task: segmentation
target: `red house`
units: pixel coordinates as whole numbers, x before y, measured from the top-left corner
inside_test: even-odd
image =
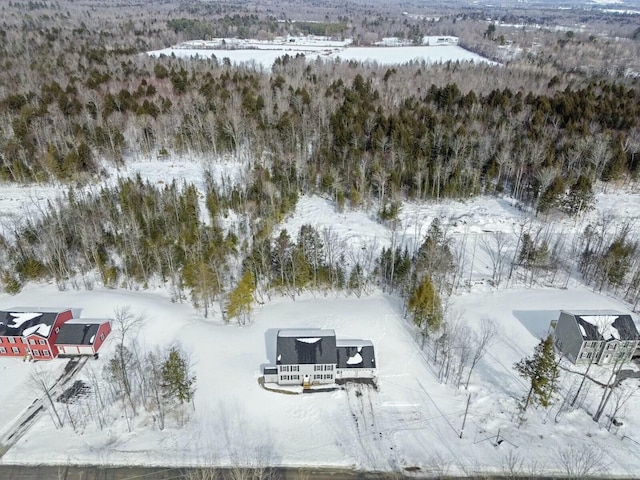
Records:
[[[111,331],[111,326],[109,320],[102,319],[75,318],[64,323],[61,328],[55,343],[60,355],[96,355],[101,346]]]
[[[54,344],[63,324],[74,316],[71,308],[46,308],[16,307],[0,312],[0,357],[6,356],[19,357],[30,357],[36,360],[48,360],[54,358],[58,355],[58,349]]]

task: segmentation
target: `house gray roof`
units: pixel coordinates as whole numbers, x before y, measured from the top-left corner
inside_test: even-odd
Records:
[[[45,338],[49,337],[50,331],[58,315],[63,312],[70,309],[35,308],[29,307],[14,307],[6,310],[0,311],[0,336],[26,336],[32,334],[37,334]]]
[[[336,340],[334,330],[316,329],[285,329],[278,331],[276,354],[276,362],[278,365],[303,364],[337,364],[336,351]]]
[[[337,368],[376,368],[374,349],[372,342],[367,340],[340,340],[337,349]]]
[[[563,311],[574,317],[579,327],[584,340],[603,340],[607,341],[615,339],[626,340],[640,340],[640,334],[631,315],[621,312],[613,310],[579,310],[575,311]]]
[[[60,328],[60,331],[55,343],[57,345],[92,345],[95,341],[95,337],[100,326],[102,324],[109,320],[78,319],[74,319],[64,323]]]

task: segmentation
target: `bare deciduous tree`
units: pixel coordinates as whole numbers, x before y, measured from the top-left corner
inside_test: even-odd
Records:
[[[496,288],[500,285],[503,276],[507,258],[506,251],[511,242],[506,233],[499,231],[494,231],[487,240],[486,236],[482,236],[480,242],[482,247],[489,256],[491,260],[492,268],[492,279]]]
[[[29,385],[35,393],[45,396],[51,408],[53,419],[55,416],[54,423],[56,428],[60,428],[63,426],[63,422],[53,400],[52,395],[53,384],[51,382],[51,376],[41,368],[36,365],[34,369],[31,372],[29,378]]]
[[[584,479],[606,470],[607,466],[605,462],[605,452],[601,446],[582,445],[578,446],[571,445],[559,451],[558,456],[559,462],[566,474],[566,478],[573,480]]]
[[[492,319],[485,318],[481,320],[480,332],[474,332],[472,339],[473,351],[465,385],[465,389],[468,389],[471,375],[478,363],[486,354],[491,347],[497,340],[498,329],[495,323]]]

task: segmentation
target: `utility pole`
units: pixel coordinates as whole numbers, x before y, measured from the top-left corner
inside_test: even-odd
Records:
[[[470,403],[471,395],[470,393],[468,396],[468,397],[464,415],[461,429],[460,433],[459,438],[462,439],[465,425],[468,412]]]

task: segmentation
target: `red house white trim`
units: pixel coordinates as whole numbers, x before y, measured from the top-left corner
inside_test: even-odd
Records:
[[[0,311],[0,357],[30,357],[36,360],[47,360],[55,358],[58,354],[55,342],[63,324],[74,316],[72,309],[68,308],[49,308],[16,307]]]
[[[96,355],[111,331],[111,325],[109,320],[105,319],[76,318],[66,322],[61,328],[58,336],[55,345],[60,355]]]

